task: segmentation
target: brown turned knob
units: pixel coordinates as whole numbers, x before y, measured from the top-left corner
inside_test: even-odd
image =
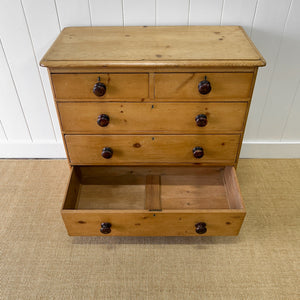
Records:
[[[104,83],[100,82],[100,78],[98,78],[99,82],[98,82],[94,85],[93,92],[97,97],[99,97],[103,96],[106,92],[106,87]]]
[[[200,94],[204,95],[208,94],[211,90],[211,85],[209,81],[207,79],[206,81],[206,77],[205,75],[205,79],[199,83],[198,86],[198,90]]]
[[[106,127],[109,123],[110,119],[109,116],[105,114],[102,114],[98,116],[97,123],[100,127]]]
[[[200,114],[198,115],[197,115],[195,119],[196,123],[199,127],[205,127],[207,125],[208,119],[207,121],[207,116],[204,114]]]
[[[101,154],[103,158],[108,159],[110,159],[112,157],[113,153],[113,152],[112,148],[108,147],[104,147],[102,150],[102,154]]]
[[[195,228],[196,233],[201,234],[203,234],[207,232],[206,223],[202,222],[198,222],[200,223],[195,224],[196,230]]]
[[[196,147],[193,149],[193,153],[194,157],[198,159],[198,158],[202,158],[204,154],[204,151],[202,147]]]
[[[111,225],[112,227],[111,223],[103,222],[105,223],[101,223],[101,225],[100,232],[104,234],[109,234],[111,231]]]

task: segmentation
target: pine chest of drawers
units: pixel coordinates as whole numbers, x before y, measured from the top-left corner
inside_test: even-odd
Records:
[[[168,236],[237,235],[244,219],[245,211],[235,172],[258,67],[266,65],[264,60],[240,26],[179,26],[175,27],[81,27],[65,28],[41,61],[41,65],[48,68],[66,151],[71,168],[71,174],[62,210],[62,216],[69,235]]]

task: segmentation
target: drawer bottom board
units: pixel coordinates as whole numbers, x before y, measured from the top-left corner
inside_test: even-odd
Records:
[[[207,231],[200,235],[237,235],[244,219],[245,211],[236,178],[234,167],[211,167],[205,168],[187,167],[96,167],[73,167],[68,189],[62,211],[62,215],[69,235],[104,235],[100,231],[101,223],[111,223],[111,232],[107,236],[199,236],[195,230],[196,224],[201,222],[206,224]]]

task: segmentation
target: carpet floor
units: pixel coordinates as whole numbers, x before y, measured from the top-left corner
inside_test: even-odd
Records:
[[[69,237],[59,214],[70,170],[65,160],[0,160],[0,291],[0,299],[188,299],[300,299],[299,265],[300,253],[300,160],[245,160],[240,160],[237,172],[241,190],[247,210],[247,215],[239,236],[233,237]]]

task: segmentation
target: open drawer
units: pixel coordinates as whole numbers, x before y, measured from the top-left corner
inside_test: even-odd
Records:
[[[69,235],[76,236],[184,236],[238,235],[245,216],[245,211],[238,184],[234,167],[184,167],[172,166],[168,167],[122,166],[92,166],[86,167],[74,166],[72,171],[62,211],[62,216]]]

